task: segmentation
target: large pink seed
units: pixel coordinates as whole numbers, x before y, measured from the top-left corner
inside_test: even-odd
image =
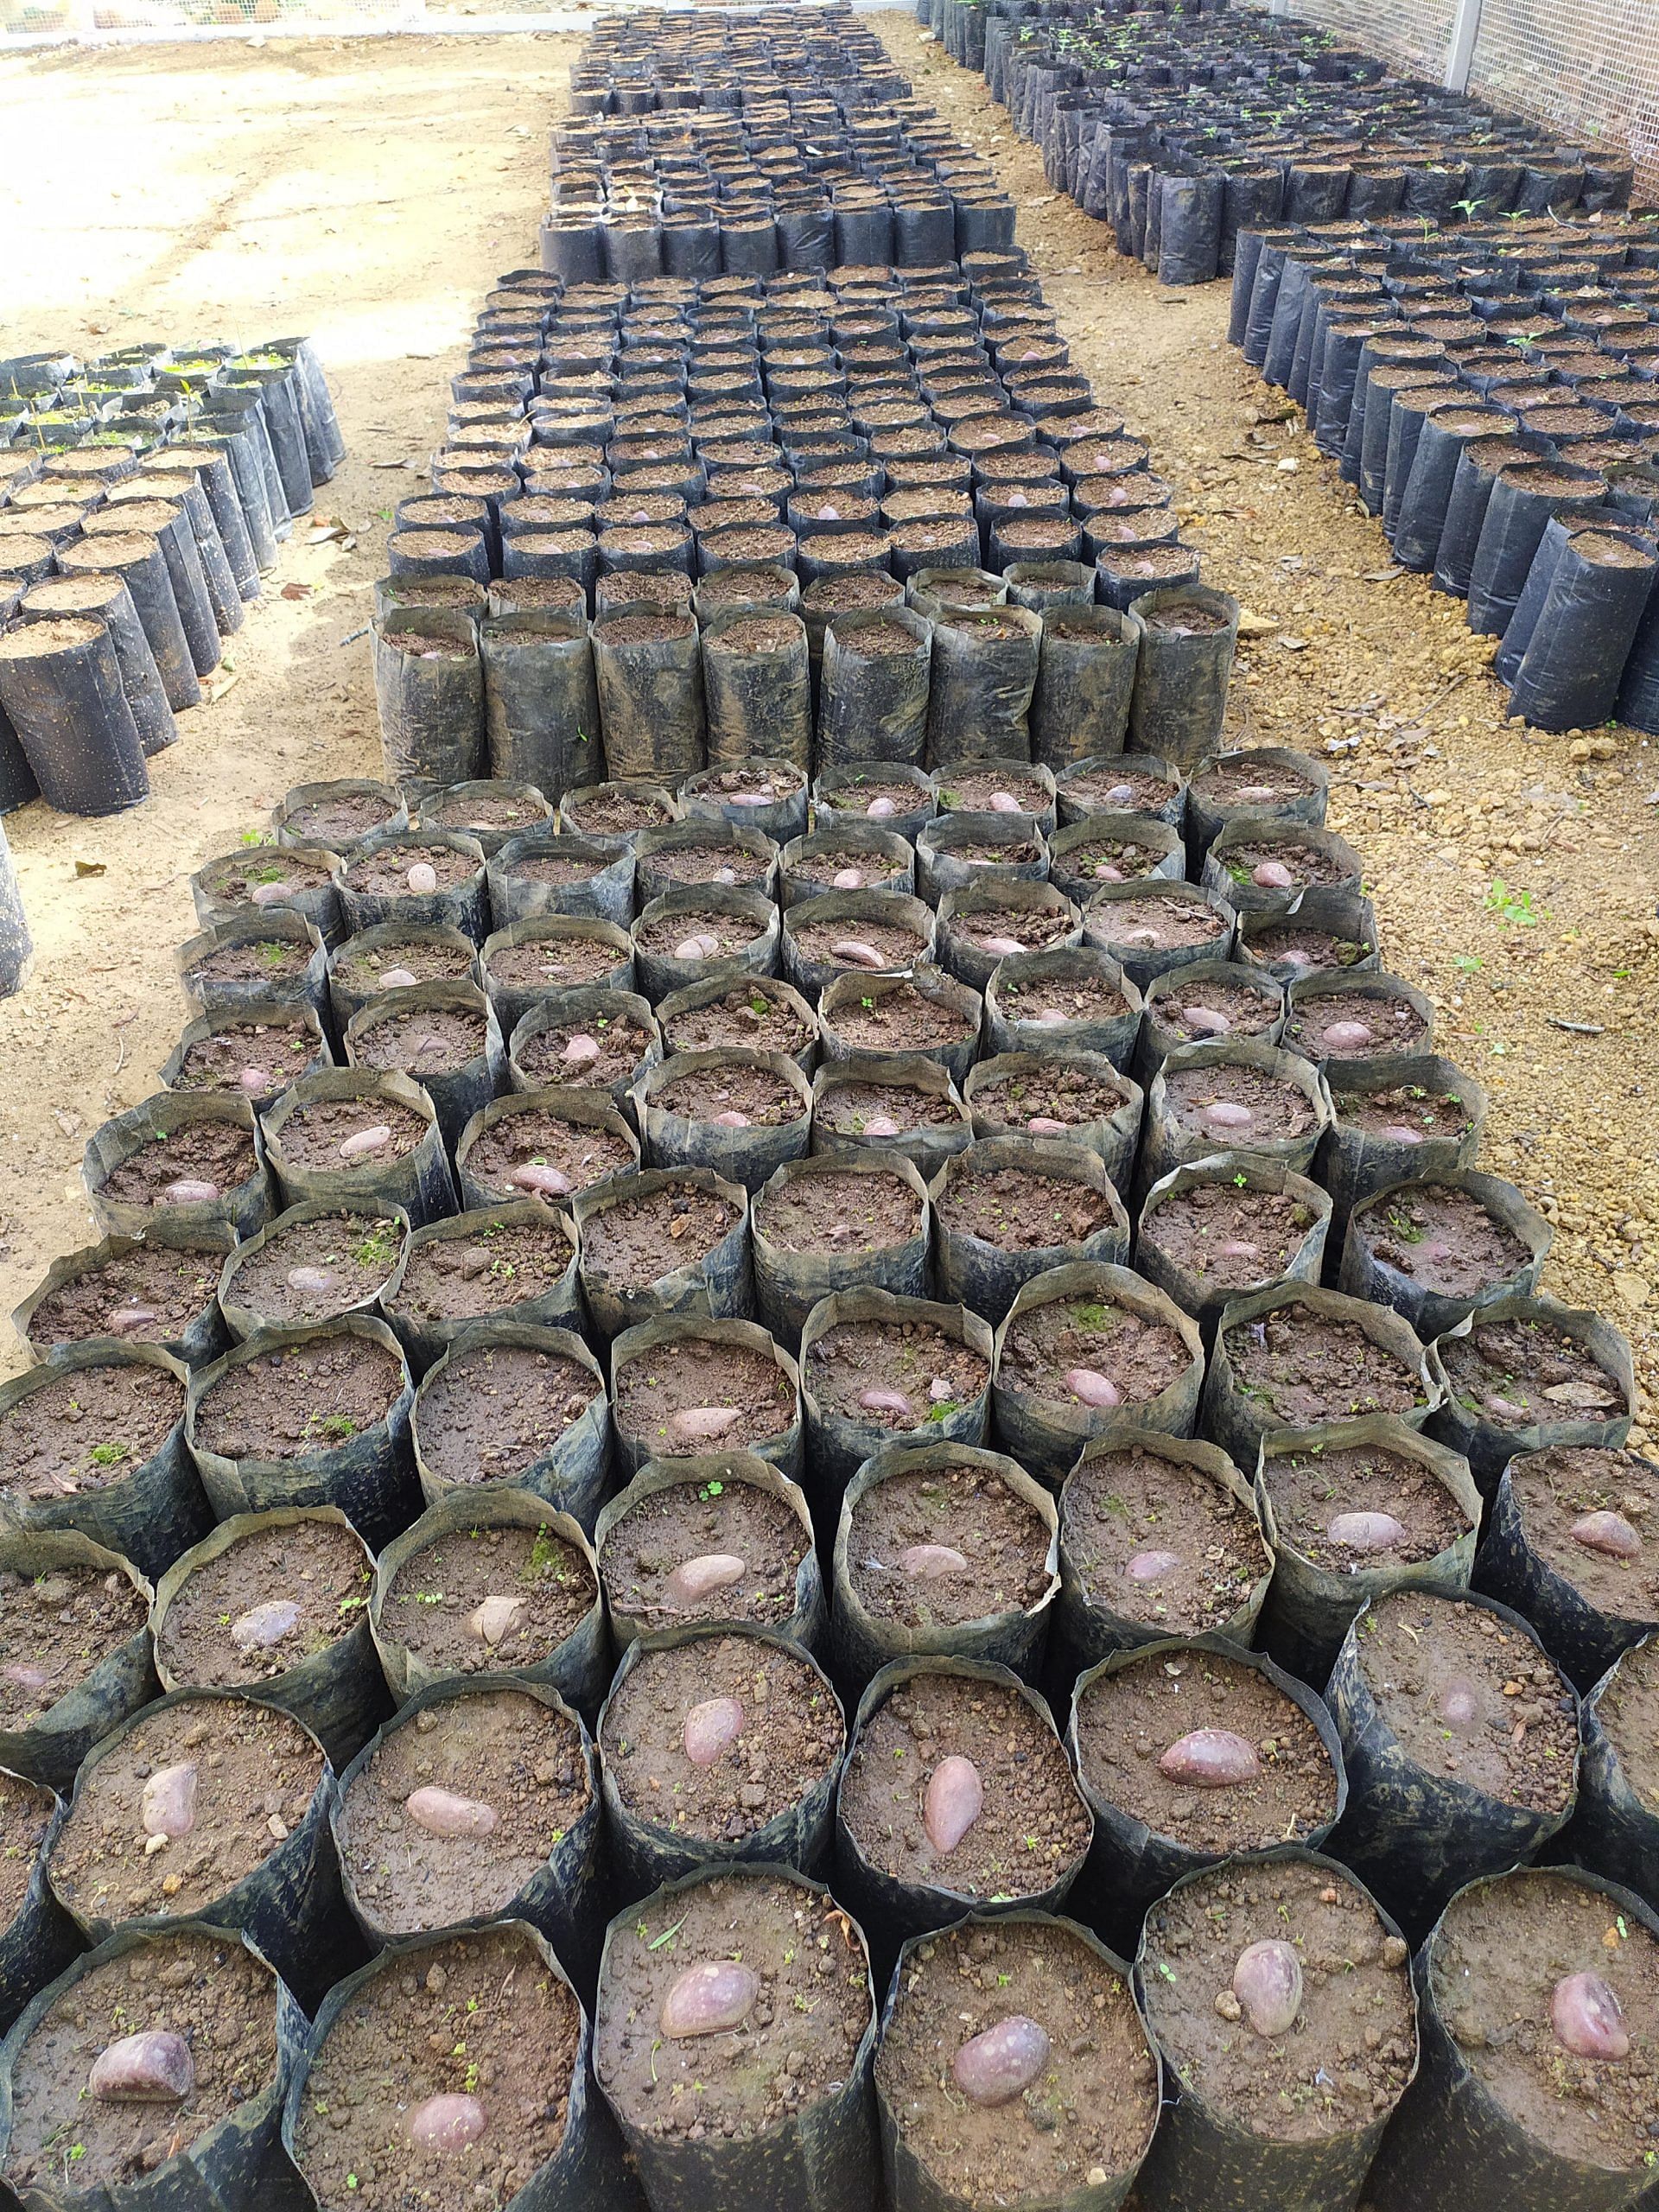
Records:
[[[1096,1370],[1079,1367],[1066,1371],[1064,1379],[1066,1389],[1085,1404],[1096,1408],[1108,1408],[1118,1406],[1122,1402],[1122,1393],[1111,1380]]]
[[[1050,1007],[1042,1009],[1030,1017],[1030,1026],[1050,1027],[1065,1026],[1069,1018],[1063,1010]]]
[[[903,1393],[894,1389],[872,1386],[861,1393],[858,1401],[860,1407],[867,1411],[890,1414],[906,1419],[913,1418],[913,1409],[911,1401]]]
[[[862,887],[864,880],[862,872],[855,867],[837,870],[832,877],[832,885],[835,889],[842,891],[857,890]]]
[[[302,1265],[289,1269],[285,1279],[289,1287],[306,1297],[321,1296],[327,1294],[335,1281],[332,1271],[327,1268]]]
[[[1179,1568],[1182,1562],[1179,1555],[1171,1551],[1153,1549],[1136,1554],[1128,1560],[1125,1571],[1129,1579],[1137,1582],[1158,1581]]]
[[[1236,1259],[1255,1259],[1260,1257],[1260,1247],[1252,1242],[1235,1239],[1225,1242],[1219,1247],[1219,1256]]]
[[[863,1134],[868,1136],[883,1139],[897,1138],[902,1133],[899,1122],[889,1116],[877,1115],[869,1117],[864,1125]]]
[[[1254,1778],[1261,1770],[1255,1748],[1246,1739],[1232,1731],[1205,1727],[1192,1731],[1171,1744],[1159,1758],[1160,1770],[1172,1780],[1203,1788],[1231,1788]]]
[[[952,2078],[963,2097],[980,2108],[993,2108],[1009,2103],[1038,2081],[1048,2062],[1051,2045],[1046,2031],[1028,2016],[1011,2014],[960,2046],[951,2062]]]
[[[1342,1020],[1330,1024],[1323,1033],[1322,1041],[1326,1052],[1337,1055],[1351,1055],[1361,1052],[1376,1041],[1374,1031],[1370,1025],[1359,1020]]]
[[[879,950],[866,941],[851,938],[833,941],[830,948],[830,958],[855,966],[873,969],[881,969],[887,964]]]
[[[1330,1542],[1360,1554],[1376,1554],[1396,1549],[1408,1541],[1408,1531],[1393,1514],[1380,1510],[1357,1510],[1335,1515],[1326,1530]]]
[[[893,818],[898,814],[898,807],[893,799],[884,795],[871,799],[865,810],[868,818],[882,820]]]
[[[487,1595],[474,1610],[468,1619],[469,1630],[481,1642],[493,1648],[523,1626],[526,1611],[522,1598],[507,1592]]]
[[[487,1803],[435,1785],[424,1785],[410,1793],[405,1801],[405,1810],[410,1819],[429,1834],[441,1838],[482,1838],[492,1834],[499,1822],[495,1809]]]
[[[732,1129],[746,1128],[751,1126],[750,1117],[734,1109],[728,1109],[711,1117],[711,1125]]]
[[[1632,1559],[1640,1555],[1643,1546],[1640,1534],[1624,1516],[1609,1509],[1588,1512],[1573,1523],[1568,1534],[1580,1546],[1613,1558]]]
[[[1127,880],[1123,870],[1115,863],[1106,861],[1100,861],[1094,865],[1093,874],[1096,880],[1114,883],[1122,883]]]
[[[1562,1978],[1554,1985],[1550,2001],[1551,2026],[1557,2039],[1574,2056],[1599,2059],[1623,2059],[1629,2054],[1630,2040],[1617,1994],[1605,1979],[1592,1972],[1582,1971]]]
[[[1422,1133],[1404,1124],[1394,1123],[1381,1126],[1377,1132],[1378,1137],[1393,1141],[1414,1146],[1425,1141]]]
[[[1027,1125],[1028,1133],[1043,1137],[1065,1137],[1068,1133],[1069,1124],[1050,1116],[1036,1116],[1029,1118]]]
[[[526,1163],[515,1167],[509,1175],[508,1181],[515,1186],[543,1196],[557,1197],[569,1194],[575,1187],[571,1179],[560,1170],[542,1163]]]
[[[184,1178],[176,1180],[166,1186],[162,1195],[168,1204],[181,1205],[209,1203],[218,1200],[220,1194],[219,1184],[208,1179]]]
[[[678,961],[696,962],[713,957],[719,950],[718,940],[709,933],[700,932],[684,939],[676,945],[673,957]]]
[[[107,1332],[118,1337],[134,1334],[155,1324],[159,1317],[154,1310],[140,1306],[127,1306],[112,1310],[106,1317],[105,1325]]]
[[[999,935],[990,935],[981,938],[978,941],[981,949],[999,960],[1018,956],[1025,950],[1020,942],[1009,937]]]
[[[978,1769],[971,1760],[957,1754],[942,1759],[931,1774],[924,1800],[924,1826],[931,1845],[941,1856],[953,1851],[979,1817],[983,1807],[983,1785]]]
[[[284,880],[253,885],[249,893],[251,902],[260,907],[274,906],[290,899],[295,895],[292,885]]]
[[[739,1700],[726,1695],[701,1701],[688,1712],[682,1733],[684,1755],[695,1766],[709,1767],[722,1758],[741,1736],[745,1724],[745,1710]]]
[[[680,1409],[670,1419],[669,1427],[678,1439],[691,1441],[712,1440],[725,1433],[740,1421],[741,1415],[737,1408],[713,1407],[696,1407]]]
[[[1484,1402],[1484,1410],[1496,1421],[1513,1427],[1525,1427],[1529,1419],[1528,1408],[1494,1391],[1487,1394]]]
[[[392,1132],[389,1125],[379,1124],[370,1126],[357,1131],[340,1142],[338,1148],[340,1157],[351,1160],[369,1157],[385,1149],[391,1141]]]
[[[19,1662],[12,1662],[0,1669],[0,1677],[34,1694],[44,1688],[51,1678],[46,1670]]]
[[[388,989],[415,987],[418,980],[413,972],[404,967],[395,967],[384,971],[379,979],[382,987]]]
[[[1001,813],[1017,813],[1022,810],[1020,801],[1014,795],[1007,791],[1000,791],[991,794],[988,801],[988,810]]]
[[[716,870],[710,880],[716,884],[725,886],[734,886],[738,880],[734,870],[728,867],[723,867]]]
[[[1126,783],[1121,783],[1108,789],[1103,796],[1116,807],[1123,807],[1131,804],[1136,796],[1135,785]]]
[[[230,1633],[232,1643],[244,1652],[270,1649],[289,1634],[299,1622],[302,1609],[296,1600],[279,1598],[265,1600],[245,1611],[231,1624]]]
[[[1277,795],[1274,787],[1263,785],[1253,785],[1241,787],[1236,794],[1236,803],[1245,806],[1257,806],[1272,803]]]
[[[576,1033],[569,1039],[560,1054],[561,1063],[574,1067],[590,1065],[600,1058],[602,1048],[596,1039],[586,1033]]]
[[[682,1561],[667,1578],[664,1586],[664,1597],[675,1605],[692,1605],[715,1592],[740,1581],[747,1572],[746,1561],[739,1555],[719,1552],[695,1556]]]
[[[1287,890],[1294,887],[1294,879],[1290,869],[1282,862],[1269,861],[1258,864],[1252,871],[1252,880],[1255,885],[1264,889]]]
[[[1292,2026],[1300,2011],[1303,1985],[1300,1961],[1293,1945],[1282,1940],[1266,1940],[1251,1944],[1238,1955],[1232,1978],[1232,1990],[1255,2033],[1268,2039],[1284,2034]]]
[[[912,1579],[930,1580],[965,1573],[969,1566],[965,1555],[952,1547],[937,1543],[918,1543],[907,1548],[899,1554],[896,1564],[902,1573]]]
[[[727,803],[747,806],[764,806],[772,803],[777,795],[769,784],[753,792],[741,791],[730,794]]]
[[[1445,1687],[1440,1700],[1440,1716],[1449,1726],[1465,1732],[1471,1732],[1479,1724],[1480,1701],[1474,1685],[1466,1678],[1455,1678]]]
[[[750,1967],[734,1961],[720,1959],[690,1967],[670,1986],[658,2017],[663,2035],[669,2039],[681,2039],[736,2029],[747,2018],[760,1994],[759,1978]]]
[[[193,2055],[182,2037],[169,2031],[149,2030],[123,2037],[101,2050],[90,2071],[87,2086],[94,2097],[111,2102],[180,2102],[193,2093],[195,2079]]]
[[[1253,1110],[1241,1103],[1223,1100],[1211,1103],[1203,1109],[1203,1118],[1211,1128],[1222,1131],[1242,1130],[1251,1127],[1254,1118]]]
[[[407,872],[406,881],[410,893],[419,895],[432,894],[438,889],[437,872],[431,863],[425,861],[416,861],[410,866]]]
[[[405,2126],[411,2142],[418,2150],[451,2154],[466,2149],[483,2136],[488,2123],[485,2107],[476,2097],[464,2093],[452,2092],[433,2095],[410,2111]]]
[[[1221,1010],[1200,1005],[1188,1007],[1184,1014],[1184,1026],[1192,1035],[1203,1037],[1226,1035],[1231,1032],[1232,1019]]]
[[[153,1772],[144,1782],[141,1801],[141,1825],[146,1835],[177,1839],[189,1834],[194,1827],[198,1770],[194,1763],[175,1764]]]
[[[261,1097],[271,1085],[270,1071],[261,1067],[251,1065],[242,1068],[238,1077],[238,1087],[246,1095],[251,1097]]]

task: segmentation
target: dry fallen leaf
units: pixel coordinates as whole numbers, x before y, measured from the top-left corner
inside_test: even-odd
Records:
[[[73,862],[76,878],[99,877],[107,874],[106,863],[78,860]]]
[[[295,601],[304,600],[311,595],[313,587],[296,582],[290,582],[282,585],[280,595],[285,600]]]

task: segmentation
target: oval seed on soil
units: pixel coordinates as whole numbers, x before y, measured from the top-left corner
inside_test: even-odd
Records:
[[[1601,2059],[1622,2059],[1629,2054],[1630,2038],[1616,1993],[1603,1978],[1588,1970],[1567,1975],[1556,1982],[1550,2000],[1551,2027],[1562,2047],[1576,2056]]]
[[[1020,803],[1015,796],[1008,792],[1000,791],[991,794],[988,801],[988,810],[1002,813],[1016,813],[1021,811]]]
[[[1609,1509],[1588,1512],[1574,1522],[1569,1531],[1571,1537],[1582,1547],[1613,1558],[1632,1559],[1640,1555],[1643,1545],[1639,1533],[1624,1516]]]
[[[876,1115],[869,1118],[864,1124],[863,1135],[885,1139],[898,1137],[901,1133],[901,1125],[892,1117],[885,1115]]]
[[[349,1160],[369,1157],[385,1148],[391,1141],[392,1132],[389,1125],[378,1124],[357,1131],[341,1141],[338,1148],[340,1157]]]
[[[910,1546],[899,1554],[896,1563],[900,1573],[912,1579],[931,1580],[967,1572],[969,1561],[958,1549],[943,1544],[925,1542]]]
[[[717,1439],[738,1422],[740,1416],[737,1408],[710,1407],[682,1408],[671,1417],[668,1427],[682,1440],[699,1441]]]
[[[1300,1961],[1292,1943],[1268,1939],[1248,1946],[1237,1957],[1232,1978],[1232,1990],[1255,2033],[1267,2039],[1286,2033],[1300,2012],[1303,1984]]]
[[[715,871],[711,880],[715,884],[725,886],[735,886],[737,880],[735,872],[728,867],[722,867]]]
[[[1288,890],[1294,887],[1294,879],[1289,868],[1282,862],[1269,861],[1258,864],[1252,871],[1252,882],[1259,887],[1267,889]]]
[[[1230,1240],[1219,1246],[1219,1255],[1230,1258],[1255,1259],[1260,1256],[1260,1248],[1256,1243],[1245,1240]]]
[[[1233,1787],[1255,1777],[1261,1770],[1255,1747],[1233,1731],[1205,1727],[1189,1732],[1173,1742],[1159,1758],[1159,1768],[1169,1779],[1203,1788]]]
[[[1128,784],[1120,784],[1109,788],[1103,796],[1117,808],[1128,807],[1136,796],[1135,786]]]
[[[951,1755],[940,1761],[931,1774],[924,1801],[924,1827],[931,1847],[943,1856],[953,1851],[979,1817],[983,1807],[983,1785],[978,1769],[972,1761],[960,1755]]]
[[[841,891],[849,891],[863,888],[863,874],[859,868],[849,868],[836,871],[832,878],[832,888]]]
[[[1155,1581],[1179,1569],[1182,1563],[1179,1554],[1167,1550],[1147,1550],[1135,1554],[1128,1561],[1125,1572],[1129,1579],[1137,1582]]]
[[[262,1096],[270,1085],[270,1071],[263,1068],[249,1065],[241,1070],[238,1078],[238,1088],[250,1097]]]
[[[884,795],[876,798],[868,804],[865,810],[868,818],[883,820],[894,817],[899,810],[893,800]]]
[[[556,1197],[569,1195],[575,1187],[570,1179],[560,1170],[541,1163],[527,1163],[514,1168],[507,1179],[514,1186],[543,1196]]]
[[[1121,883],[1127,880],[1122,868],[1116,864],[1106,861],[1095,863],[1093,873],[1095,879],[1108,882]]]
[[[517,1630],[523,1623],[524,1611],[524,1601],[517,1595],[499,1593],[486,1596],[468,1617],[468,1629],[481,1642],[493,1647]]]
[[[383,972],[379,979],[381,985],[388,988],[409,988],[416,986],[417,979],[412,971],[402,967],[396,967]]]
[[[1323,1032],[1322,1043],[1330,1052],[1341,1055],[1360,1053],[1375,1042],[1375,1033],[1370,1025],[1359,1020],[1343,1020],[1331,1023]]]
[[[1194,1006],[1186,1008],[1183,1022],[1187,1030],[1196,1036],[1222,1036],[1230,1033],[1232,1023],[1230,1017],[1222,1011],[1205,1006]]]
[[[668,1989],[658,2018],[665,2038],[679,2039],[726,2031],[740,2025],[753,2008],[760,1990],[758,1978],[751,1968],[735,1961],[724,1960],[701,1963],[685,1969]]]
[[[1203,1118],[1211,1128],[1224,1131],[1241,1131],[1250,1127],[1254,1119],[1253,1109],[1239,1103],[1221,1100],[1213,1102],[1203,1109]]]
[[[709,933],[702,932],[687,938],[676,945],[673,957],[678,961],[695,962],[713,957],[719,950],[718,940]]]
[[[327,1268],[301,1265],[289,1269],[285,1279],[289,1287],[306,1296],[322,1295],[331,1288],[334,1281],[334,1274]]]
[[[881,1387],[870,1387],[861,1393],[858,1401],[860,1407],[866,1410],[877,1413],[889,1413],[906,1419],[913,1418],[913,1408],[909,1398],[898,1390]]]
[[[416,861],[408,868],[406,880],[409,890],[414,894],[432,894],[438,889],[438,879],[435,868],[429,861]]]
[[[45,1669],[15,1662],[0,1669],[0,1676],[32,1693],[37,1693],[45,1688],[51,1678]]]
[[[999,960],[1020,955],[1026,950],[1018,941],[1006,936],[992,935],[981,938],[978,941],[980,948]]]
[[[497,1826],[498,1817],[493,1806],[435,1785],[424,1785],[411,1792],[405,1800],[405,1809],[410,1819],[429,1834],[442,1838],[467,1837],[478,1838],[490,1835]]]
[[[1271,804],[1277,795],[1272,786],[1257,785],[1241,787],[1236,795],[1236,802],[1242,805],[1251,806]]]
[[[1395,1516],[1381,1510],[1357,1510],[1335,1516],[1326,1529],[1329,1540],[1335,1544],[1361,1554],[1376,1554],[1395,1549],[1408,1540],[1408,1531]]]
[[[190,1834],[194,1826],[198,1769],[194,1762],[173,1764],[152,1773],[144,1783],[141,1802],[141,1827],[147,1836],[179,1839]]]
[[[879,969],[887,964],[881,953],[868,942],[853,938],[833,941],[830,948],[830,958],[866,969]]]
[[[1401,1123],[1382,1125],[1376,1133],[1380,1137],[1396,1142],[1416,1146],[1424,1141],[1421,1132]]]
[[[168,2031],[149,2030],[123,2037],[100,2051],[90,2071],[88,2085],[92,2096],[111,2102],[180,2102],[191,2094],[195,2080],[194,2061],[188,2046],[181,2036]]]
[[[1118,1406],[1122,1402],[1122,1395],[1116,1385],[1109,1378],[1097,1371],[1084,1368],[1075,1368],[1067,1371],[1064,1378],[1065,1388],[1084,1403],[1096,1408],[1108,1408]]]
[[[750,1117],[734,1109],[728,1109],[710,1118],[713,1126],[735,1129],[751,1127]]]
[[[740,1701],[728,1696],[705,1700],[693,1707],[687,1715],[683,1730],[683,1745],[685,1756],[695,1766],[709,1767],[726,1754],[740,1736],[745,1724],[745,1712]]]
[[[291,899],[294,895],[293,887],[284,880],[253,885],[249,893],[251,903],[261,907],[276,906]]]
[[[230,1637],[238,1649],[245,1652],[270,1649],[292,1630],[301,1618],[302,1606],[294,1599],[279,1598],[263,1601],[243,1612],[230,1624]]]
[[[969,2102],[984,2109],[1009,2103],[1038,2080],[1047,2063],[1052,2045],[1046,2030],[1026,2015],[1011,2015],[963,2044],[951,2060],[951,2074],[957,2088]]]
[[[112,1310],[106,1317],[105,1327],[108,1333],[119,1337],[134,1333],[156,1323],[159,1316],[152,1310],[143,1306],[125,1306]]]
[[[577,1033],[568,1040],[560,1054],[561,1063],[572,1066],[588,1065],[601,1058],[602,1049],[597,1039],[587,1033]]]
[[[1484,1401],[1484,1410],[1496,1421],[1513,1426],[1524,1426],[1528,1420],[1528,1409],[1496,1392],[1490,1392]]]
[[[1465,1732],[1472,1731],[1479,1723],[1479,1701],[1472,1684],[1465,1678],[1457,1678],[1446,1686],[1440,1701],[1440,1715],[1449,1726]]]
[[[698,1555],[682,1561],[666,1579],[664,1595],[674,1605],[693,1605],[715,1590],[733,1585],[741,1580],[747,1571],[747,1563],[740,1555],[721,1553]]]
[[[1028,1133],[1040,1136],[1064,1137],[1068,1134],[1068,1124],[1052,1117],[1039,1116],[1029,1118],[1027,1125]]]
[[[220,1194],[219,1184],[208,1179],[184,1178],[176,1180],[166,1186],[162,1196],[168,1203],[179,1205],[209,1203],[218,1200]]]
[[[429,2098],[410,2111],[406,2124],[410,2139],[419,2149],[446,2153],[464,2150],[481,2137],[489,2123],[483,2104],[474,2096],[462,2093],[442,2093]]]

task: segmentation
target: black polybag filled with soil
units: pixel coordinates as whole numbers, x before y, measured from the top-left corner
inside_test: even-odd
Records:
[[[480,626],[487,764],[491,776],[528,782],[556,804],[566,790],[599,783],[605,774],[599,704],[586,620],[550,612],[531,610],[490,617]]]
[[[389,773],[395,781],[415,780],[445,785],[475,779],[485,772],[485,682],[476,621],[467,613],[444,608],[408,608],[389,612],[374,624],[373,664],[382,742]]]

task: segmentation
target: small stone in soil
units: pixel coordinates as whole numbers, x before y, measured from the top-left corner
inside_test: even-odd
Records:
[[[166,1186],[162,1195],[167,1204],[181,1205],[211,1203],[217,1200],[220,1195],[219,1185],[211,1180],[184,1178],[178,1179]]]
[[[893,1389],[873,1387],[861,1392],[858,1402],[863,1409],[875,1413],[889,1413],[906,1420],[913,1419],[913,1408],[910,1401],[903,1393]]]
[[[902,1573],[912,1579],[932,1580],[967,1572],[968,1563],[966,1557],[954,1548],[935,1543],[918,1543],[908,1548],[899,1554],[896,1566]]]
[[[1154,1549],[1135,1554],[1127,1563],[1126,1572],[1129,1579],[1137,1582],[1155,1581],[1179,1569],[1182,1564],[1181,1556],[1171,1551]]]

